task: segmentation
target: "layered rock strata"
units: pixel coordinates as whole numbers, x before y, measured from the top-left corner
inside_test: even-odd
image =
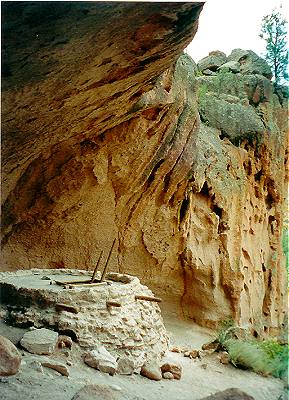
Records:
[[[240,50],[227,57],[222,53],[212,65],[205,63],[209,76],[205,77],[195,63],[186,55],[179,56],[196,32],[201,3],[154,4],[150,3],[135,4],[73,3],[56,6],[40,6],[33,3],[4,9],[4,22],[3,139],[3,268],[10,270],[22,268],[93,268],[102,249],[107,253],[113,240],[117,237],[117,251],[113,254],[109,268],[119,272],[137,275],[142,281],[180,306],[183,313],[204,325],[217,326],[220,321],[231,318],[257,335],[278,332],[285,320],[285,269],[282,257],[281,242],[284,183],[286,105],[281,93],[275,93],[266,67],[254,53]]]

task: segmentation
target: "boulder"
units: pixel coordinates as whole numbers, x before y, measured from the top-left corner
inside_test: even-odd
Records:
[[[249,100],[252,104],[257,105],[261,102],[268,102],[273,95],[273,89],[272,85],[268,79],[262,75],[258,74],[251,75],[247,74],[249,75],[244,75],[243,79],[244,83],[244,89],[247,95]]]
[[[6,376],[15,375],[18,371],[20,367],[21,361],[21,356],[19,352],[16,347],[10,340],[3,336],[0,336],[0,376]]]
[[[174,379],[180,380],[181,378],[182,372],[182,368],[180,364],[173,363],[169,363],[169,362],[162,365],[161,368],[162,373],[169,372],[174,376]]]
[[[228,62],[234,61],[238,62],[243,63],[246,58],[248,57],[249,53],[247,50],[245,50],[237,48],[238,49],[233,49],[231,53],[228,56]]]
[[[218,71],[232,71],[230,72],[236,73],[240,72],[240,63],[232,60],[225,63],[218,68]]]
[[[112,375],[116,373],[118,366],[117,362],[114,356],[111,355],[103,346],[99,346],[97,349],[89,351],[89,352],[85,354],[84,358],[84,362],[88,365],[93,368],[95,368],[102,372],[111,374]]]
[[[240,69],[241,73],[246,74],[259,74],[264,76],[269,79],[273,78],[272,77],[272,73],[271,69],[265,60],[260,57],[254,52],[250,50],[234,49],[228,57],[228,61],[236,61],[240,63]]]
[[[201,399],[202,400],[254,400],[254,398],[239,389],[234,388],[230,388],[223,391],[222,391]]]
[[[57,343],[58,337],[58,333],[51,330],[45,328],[41,328],[25,333],[23,337],[20,342],[21,346],[25,349],[31,353],[38,354],[46,354],[48,355],[53,353],[55,349]]]
[[[156,362],[151,361],[151,362],[144,364],[141,369],[140,374],[143,376],[148,378],[152,380],[158,381],[162,379],[162,375],[161,370],[159,366]]]
[[[261,138],[264,128],[264,127],[261,117],[255,111],[252,106],[246,106],[240,103],[232,103],[222,99],[218,93],[214,94],[209,92],[200,97],[199,102],[199,108],[201,119],[206,122],[210,126],[219,129],[228,137],[233,140],[240,138],[246,138],[257,137]]]
[[[206,69],[202,71],[204,75],[209,76],[213,76],[217,75],[217,73],[209,69]]]
[[[210,52],[208,56],[207,56],[202,59],[197,63],[198,67],[201,71],[208,70],[216,71],[220,66],[227,62],[227,59],[226,54],[220,51],[212,51],[214,52]]]

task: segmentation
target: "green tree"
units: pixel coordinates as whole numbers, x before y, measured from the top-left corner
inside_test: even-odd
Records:
[[[261,31],[259,36],[266,41],[266,53],[265,58],[272,70],[274,79],[277,86],[279,84],[284,80],[288,80],[288,74],[287,70],[288,64],[287,36],[287,22],[282,16],[280,12],[273,10],[272,13],[263,17],[262,22]]]

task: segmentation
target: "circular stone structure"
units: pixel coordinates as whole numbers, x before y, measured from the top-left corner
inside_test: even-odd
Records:
[[[146,286],[142,285],[137,277],[123,274],[113,273],[107,274],[104,282],[88,284],[91,276],[91,272],[80,270],[34,269],[0,273],[1,312],[7,322],[20,326],[49,327],[63,334],[68,334],[84,348],[92,349],[102,344],[115,356],[119,358],[131,359],[134,363],[136,369],[142,366],[145,362],[162,356],[168,348],[168,336],[162,320],[160,309],[153,294]]]

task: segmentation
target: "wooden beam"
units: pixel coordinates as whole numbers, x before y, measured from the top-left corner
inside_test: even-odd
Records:
[[[90,283],[93,283],[95,279],[95,278],[98,268],[101,258],[103,254],[103,250],[102,250],[98,259],[96,266],[92,275]]]
[[[163,300],[160,298],[154,297],[142,295],[136,295],[135,298],[135,300],[141,300],[155,302],[159,303]]]
[[[119,302],[113,301],[111,301],[110,300],[106,302],[107,307],[120,307],[123,305]]]
[[[107,259],[106,262],[102,275],[100,281],[102,282],[104,281],[106,272],[108,265],[112,252],[114,245],[116,241],[116,238],[115,238],[112,245]]]

